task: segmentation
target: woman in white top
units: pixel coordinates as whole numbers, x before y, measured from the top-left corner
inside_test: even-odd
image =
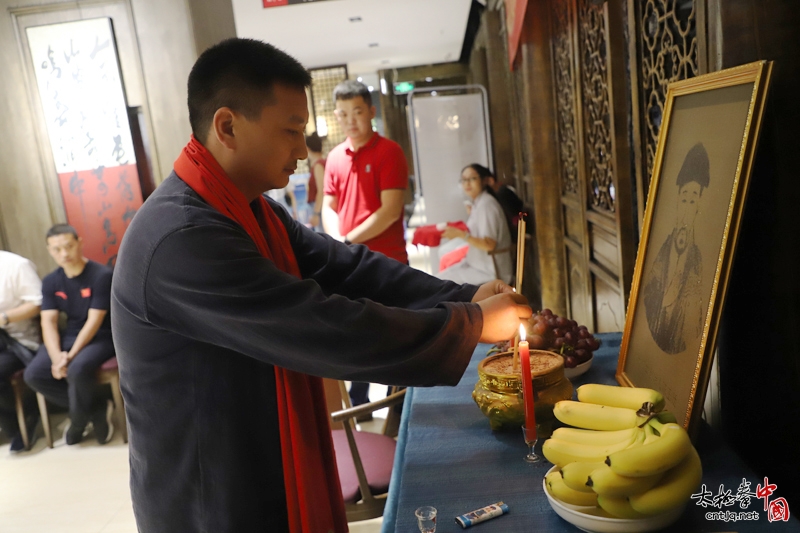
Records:
[[[478,164],[470,164],[462,170],[460,182],[465,193],[471,201],[468,211],[469,216],[466,222],[469,232],[448,226],[441,235],[448,239],[461,238],[470,245],[465,259],[458,263],[438,273],[439,278],[453,281],[459,283],[481,284],[494,279],[500,279],[508,283],[512,282],[511,238],[503,208],[483,184],[486,178],[492,175],[488,169]],[[496,254],[493,258],[489,251],[509,250]]]

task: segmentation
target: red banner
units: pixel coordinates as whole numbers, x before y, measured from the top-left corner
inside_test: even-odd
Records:
[[[63,173],[58,174],[61,191],[63,196],[68,223],[74,227],[83,241],[83,250],[85,257],[108,266],[114,265],[121,240],[134,215],[142,204],[141,190],[135,163],[108,168],[102,167],[92,170]]]
[[[528,0],[504,0],[506,16],[506,24],[508,40],[509,67],[513,71],[516,56],[519,46]]]

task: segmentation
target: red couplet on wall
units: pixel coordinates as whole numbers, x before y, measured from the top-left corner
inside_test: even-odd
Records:
[[[75,227],[84,244],[83,252],[87,258],[110,266],[114,264],[119,246],[125,231],[142,202],[140,181],[112,24],[110,18],[98,18],[26,28],[26,31],[58,180],[65,208],[66,222]]]
[[[129,164],[108,168],[100,167],[96,169],[62,173],[58,176],[68,221],[77,231],[84,243],[83,249],[85,257],[110,266],[114,264],[121,240],[135,213],[142,204],[142,198],[136,164]]]

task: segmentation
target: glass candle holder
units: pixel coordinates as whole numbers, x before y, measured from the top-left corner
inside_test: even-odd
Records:
[[[534,449],[538,441],[536,429],[531,430],[533,431],[528,431],[526,427],[522,425],[522,430],[525,442],[528,445],[529,449],[527,454],[524,458],[525,461],[529,463],[537,463],[542,461],[541,457],[535,453]]]

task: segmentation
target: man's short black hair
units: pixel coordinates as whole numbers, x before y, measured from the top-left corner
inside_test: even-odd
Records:
[[[313,152],[318,153],[322,152],[322,140],[316,131],[309,135],[305,139],[306,145],[309,151]]]
[[[372,99],[368,87],[363,83],[353,80],[345,80],[337,85],[334,89],[333,93],[334,101],[341,100],[349,100],[359,96],[361,96],[366,104],[371,107],[372,105]]]
[[[50,238],[55,236],[64,235],[72,235],[77,241],[78,237],[77,232],[74,227],[68,224],[56,224],[49,229],[46,234],[46,241]]]
[[[686,184],[692,182],[697,182],[701,187],[701,192],[709,186],[710,178],[710,166],[707,151],[702,143],[697,143],[691,148],[687,154],[676,180],[676,184],[680,190]]]
[[[271,101],[273,84],[280,83],[301,89],[311,85],[311,75],[297,60],[268,43],[251,39],[232,38],[223,41],[209,48],[200,55],[193,67],[188,78],[188,102],[190,122],[195,137],[200,143],[205,143],[215,112],[223,106],[242,114],[249,120],[256,120],[260,117],[263,107]]]

